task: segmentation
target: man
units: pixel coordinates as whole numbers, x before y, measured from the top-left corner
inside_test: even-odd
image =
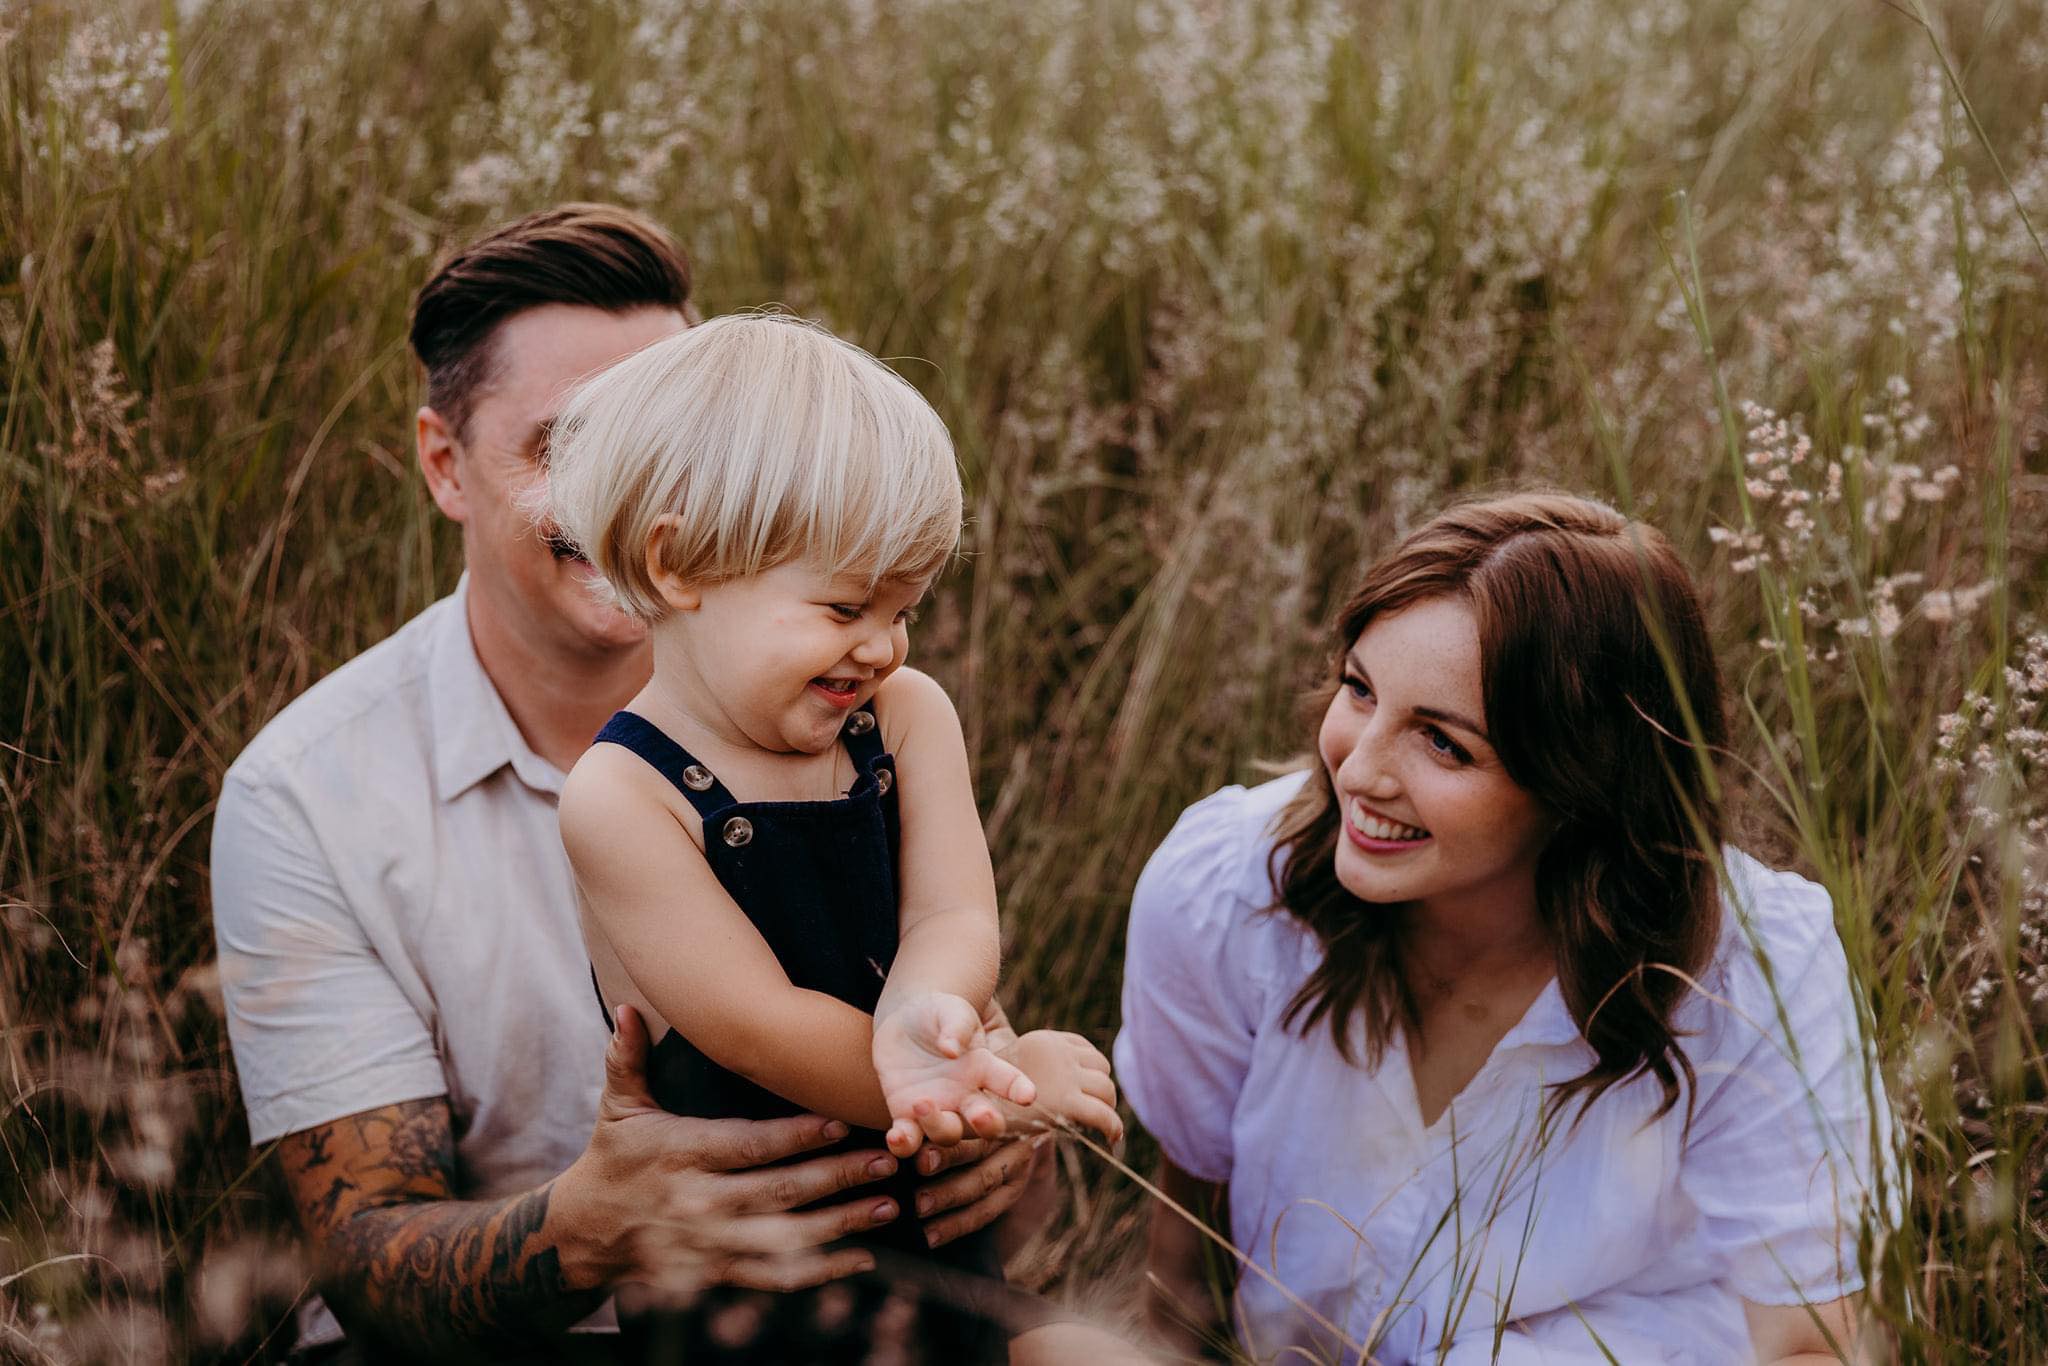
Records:
[[[894,1217],[872,1201],[812,1204],[874,1179],[895,1160],[876,1150],[750,1170],[830,1143],[844,1128],[816,1117],[761,1123],[681,1118],[656,1109],[644,1086],[645,1026],[627,1009],[608,1048],[579,933],[554,811],[563,776],[608,716],[638,691],[652,667],[644,629],[587,591],[590,569],[526,511],[555,409],[577,380],[693,322],[688,264],[670,237],[644,218],[604,205],[565,205],[501,227],[453,255],[418,293],[410,337],[428,386],[415,422],[418,461],[435,504],[461,527],[467,572],[457,590],[310,690],[269,723],[227,773],[213,839],[214,910],[229,1028],[255,1144],[274,1142],[299,1219],[319,1256],[325,1301],[360,1345],[436,1357],[532,1350],[571,1325],[606,1326],[605,1298],[616,1283],[679,1280],[790,1288],[862,1270],[867,1253],[823,1245]],[[983,1227],[1017,1202],[1032,1163],[1026,1144],[955,1148],[947,1160],[970,1163],[928,1185],[936,1241]],[[301,1347],[337,1340],[335,1321],[316,1301],[301,1314]]]

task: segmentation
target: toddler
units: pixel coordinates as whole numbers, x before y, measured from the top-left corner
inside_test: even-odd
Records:
[[[904,666],[915,610],[958,546],[962,496],[954,452],[941,420],[910,385],[860,349],[786,315],[730,315],[661,341],[595,377],[566,406],[550,441],[549,512],[626,610],[650,624],[653,677],[574,768],[561,795],[560,818],[600,997],[641,1009],[656,1040],[648,1069],[655,1098],[675,1113],[765,1118],[810,1111],[847,1122],[851,1145],[880,1145],[906,1160],[920,1147],[1062,1120],[1121,1136],[1107,1061],[1079,1036],[1042,1030],[994,1052],[982,1026],[998,976],[996,889],[955,709],[935,681]],[[836,1326],[818,1293],[755,1303],[764,1330],[734,1360],[859,1358],[881,1291],[868,1285]],[[868,1193],[893,1199],[900,1214],[873,1239],[882,1259],[938,1258],[950,1269],[1000,1275],[987,1234],[929,1252],[915,1216],[909,1163]],[[926,1354],[972,1360],[999,1353],[1001,1342],[940,1311],[924,1314]],[[687,1360],[716,1359],[710,1336],[690,1343]]]

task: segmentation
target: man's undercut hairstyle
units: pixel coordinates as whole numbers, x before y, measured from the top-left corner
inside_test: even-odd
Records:
[[[807,321],[777,312],[727,315],[659,341],[589,379],[566,403],[550,436],[546,514],[602,574],[623,609],[652,623],[670,611],[656,586],[649,559],[689,583],[714,584],[801,560],[874,584],[884,579],[923,580],[939,572],[957,549],[962,515],[961,484],[953,445],[941,419],[914,387],[870,354]]]
[[[617,314],[644,307],[671,308],[694,320],[690,307],[691,275],[688,259],[673,238],[657,224],[625,208],[597,203],[569,203],[526,216],[491,231],[447,256],[415,296],[408,340],[426,376],[426,403],[442,415],[458,440],[465,440],[478,394],[492,379],[496,333],[503,321],[530,309],[551,304],[586,306]]]

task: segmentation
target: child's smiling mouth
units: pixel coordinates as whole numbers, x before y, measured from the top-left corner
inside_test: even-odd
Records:
[[[839,678],[820,676],[810,680],[809,689],[829,704],[836,707],[849,707],[858,699],[859,680],[848,678]]]

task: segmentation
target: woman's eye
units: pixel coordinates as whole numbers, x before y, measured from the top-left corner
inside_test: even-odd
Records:
[[[1434,754],[1463,763],[1469,760],[1469,754],[1443,731],[1435,727],[1427,727],[1423,733],[1427,744]]]
[[[1341,685],[1355,697],[1363,700],[1371,698],[1371,691],[1369,685],[1361,678],[1356,675],[1346,673],[1342,676]]]

